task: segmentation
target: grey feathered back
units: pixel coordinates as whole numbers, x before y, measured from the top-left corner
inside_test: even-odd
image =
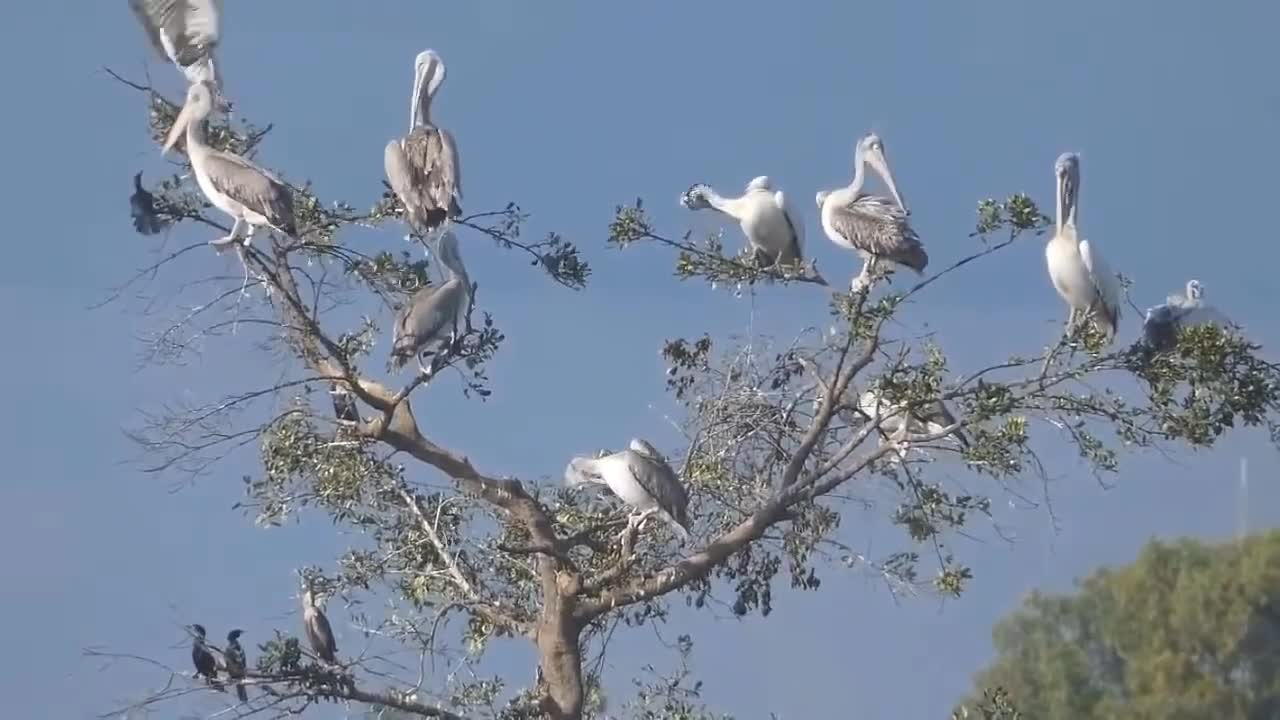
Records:
[[[928,264],[928,257],[918,236],[909,223],[906,212],[890,199],[878,196],[861,194],[850,203],[836,206],[832,213],[832,224],[835,230],[843,236],[856,248],[870,254],[905,266],[922,273]]]

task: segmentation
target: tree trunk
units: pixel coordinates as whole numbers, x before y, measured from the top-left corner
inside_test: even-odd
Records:
[[[585,696],[583,683],[580,638],[581,624],[572,613],[572,595],[562,592],[557,587],[557,592],[547,593],[544,599],[544,610],[537,629],[537,644],[539,652],[539,665],[547,693],[543,707],[553,720],[581,720]]]

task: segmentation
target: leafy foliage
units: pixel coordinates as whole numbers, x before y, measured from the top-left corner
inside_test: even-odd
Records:
[[[1046,720],[1121,718],[1214,718],[1250,720],[1275,717],[1280,707],[1280,611],[1280,531],[1249,537],[1238,543],[1212,545],[1192,540],[1149,543],[1132,565],[1116,569],[1102,569],[1080,582],[1076,592],[1065,596],[1035,593],[994,629],[997,660],[978,677],[979,685],[1005,687],[1026,711]]]

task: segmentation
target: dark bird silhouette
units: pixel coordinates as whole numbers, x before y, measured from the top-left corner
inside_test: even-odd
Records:
[[[336,663],[336,644],[329,621],[321,609],[317,606],[314,592],[311,583],[307,582],[304,589],[303,600],[305,630],[310,644],[315,654],[327,663]]]
[[[215,657],[206,644],[206,630],[202,625],[193,624],[189,626],[193,634],[192,649],[192,658],[196,671],[197,676],[204,676],[209,685],[220,691],[226,692],[224,686],[217,680],[217,663]]]
[[[155,209],[154,196],[142,186],[142,172],[138,172],[134,178],[135,191],[130,199],[131,213],[135,230],[142,235],[153,235],[159,233],[168,225],[168,221],[159,217]]]
[[[235,681],[245,677],[247,664],[246,655],[238,640],[243,630],[235,629],[227,634],[227,643],[224,653],[224,666],[227,676]],[[248,701],[247,692],[243,684],[236,682],[235,689],[240,702],[244,703]]]
[[[332,399],[335,417],[339,422],[354,423],[359,423],[361,420],[355,400],[350,391],[335,382],[329,391]]]

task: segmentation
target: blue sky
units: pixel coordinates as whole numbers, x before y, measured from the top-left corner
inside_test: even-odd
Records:
[[[531,234],[554,230],[577,242],[596,271],[588,291],[572,294],[481,238],[464,238],[468,266],[509,340],[491,372],[495,395],[488,404],[467,403],[448,382],[429,388],[414,406],[426,429],[489,471],[535,479],[558,472],[570,455],[645,435],[670,448],[659,346],[668,337],[755,330],[785,334],[824,319],[825,298],[815,287],[765,288],[751,300],[671,278],[672,257],[655,247],[610,251],[603,244],[614,205],[642,196],[667,232],[714,229],[719,221],[678,208],[676,196],[696,180],[730,192],[758,174],[770,174],[804,209],[812,251],[828,278],[847,278],[858,266],[821,236],[812,193],[847,182],[853,141],[869,129],[881,133],[920,234],[938,268],[972,250],[973,207],[980,198],[1024,190],[1051,209],[1053,160],[1063,149],[1082,152],[1081,226],[1115,267],[1134,278],[1138,304],[1151,305],[1195,275],[1211,298],[1270,348],[1276,346],[1274,269],[1280,250],[1255,208],[1269,207],[1280,162],[1278,60],[1271,33],[1280,11],[1264,3],[1017,2],[777,3],[369,3],[229,0],[222,57],[226,82],[241,114],[276,126],[260,156],[295,179],[312,178],[324,197],[366,206],[381,193],[382,146],[405,129],[413,55],[426,46],[440,50],[450,70],[433,115],[458,138],[468,210],[498,208],[512,199],[533,213]],[[138,371],[139,337],[163,319],[138,316],[136,304],[85,309],[148,260],[157,241],[133,235],[126,211],[132,173],[166,170],[147,137],[141,97],[106,78],[102,64],[139,77],[146,61],[160,87],[179,93],[180,76],[151,55],[124,2],[16,4],[0,33],[5,89],[8,262],[0,266],[0,303],[13,349],[0,359],[12,410],[0,423],[8,470],[0,491],[0,547],[5,548],[0,634],[24,656],[0,674],[0,693],[12,717],[88,717],[155,681],[136,667],[102,668],[79,655],[87,644],[187,663],[182,624],[199,619],[219,636],[235,624],[256,644],[275,626],[296,628],[294,567],[327,561],[356,537],[335,536],[326,520],[264,532],[232,508],[256,455],[244,452],[193,485],[140,474],[122,429],[137,423],[136,410],[187,397],[209,401],[275,371],[275,360],[227,337],[209,343],[203,364]],[[1011,545],[986,529],[954,546],[978,576],[962,601],[893,600],[879,584],[829,570],[821,593],[781,593],[773,616],[745,621],[678,617],[678,628],[696,631],[696,666],[714,706],[742,717],[943,717],[990,654],[990,625],[1032,588],[1062,588],[1100,564],[1128,561],[1150,535],[1228,537],[1236,526],[1236,474],[1241,457],[1251,464],[1251,527],[1277,524],[1276,456],[1259,432],[1243,432],[1209,452],[1131,458],[1109,491],[1061,452],[1051,492],[1061,529],[1055,534],[1045,511],[1002,508],[1001,521],[1018,535]],[[909,309],[906,323],[937,330],[957,369],[1050,341],[1063,311],[1044,274],[1041,241],[1026,240],[972,271],[950,277]],[[619,701],[640,664],[667,659],[644,630],[613,649],[609,673]],[[849,513],[843,539],[884,554],[903,546],[902,534],[872,517]],[[165,282],[235,271],[233,259],[194,253]],[[374,247],[401,247],[396,227],[366,240]],[[176,247],[203,236],[184,228],[168,241]],[[337,623],[347,646],[358,643],[356,631]],[[531,666],[519,665],[513,680],[532,678]],[[1130,311],[1121,336],[1138,332]]]

